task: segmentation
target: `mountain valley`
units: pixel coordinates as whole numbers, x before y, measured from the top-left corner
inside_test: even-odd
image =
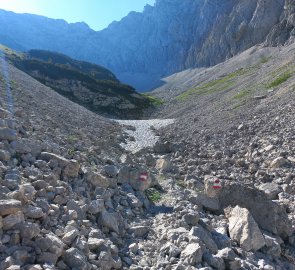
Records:
[[[144,13],[131,13],[120,22],[115,22],[102,32],[95,32],[82,23],[71,24],[28,14],[20,15],[0,11],[0,23],[11,27],[0,30],[0,40],[4,45],[0,49],[0,270],[56,270],[110,270],[114,269],[157,270],[295,270],[295,54],[294,31],[295,6],[292,0],[223,1],[195,0],[157,0],[154,7],[146,6]],[[120,82],[124,74],[142,86],[158,85],[150,92],[141,95],[131,86]],[[41,30],[48,34],[32,36],[21,24],[28,25],[33,34]],[[54,36],[57,23],[64,34],[58,38]],[[68,41],[76,46],[67,47]]]

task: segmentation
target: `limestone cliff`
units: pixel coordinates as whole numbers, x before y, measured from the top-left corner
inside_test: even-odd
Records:
[[[107,28],[98,32],[93,31],[85,23],[69,24],[61,20],[53,20],[42,17],[25,14],[19,15],[5,11],[0,12],[0,42],[17,49],[27,50],[33,48],[46,49],[63,52],[73,57],[97,63],[107,67],[111,70],[122,80],[132,84],[139,89],[151,88],[163,76],[192,67],[211,66],[221,62],[257,44],[263,43],[275,46],[293,42],[295,34],[295,5],[293,0],[174,0],[157,0],[154,7],[147,5],[142,13],[132,12],[119,22],[114,22]]]

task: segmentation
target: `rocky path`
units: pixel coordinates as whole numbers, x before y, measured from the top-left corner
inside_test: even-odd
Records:
[[[294,260],[294,236],[291,222],[287,219],[287,212],[281,208],[267,195],[242,183],[223,180],[222,188],[217,197],[213,187],[214,177],[199,179],[191,179],[187,177],[181,177],[180,169],[178,162],[184,159],[171,152],[158,154],[148,149],[156,164],[150,166],[150,170],[156,176],[161,188],[151,188],[152,192],[160,196],[143,215],[137,217],[130,223],[133,233],[122,252],[123,264],[123,269],[140,270],[150,270],[167,269],[171,270],[220,269],[230,269],[234,270],[243,269],[295,269]],[[126,141],[124,148],[135,154],[131,155],[134,164],[139,164],[143,156],[135,153],[140,149],[152,145],[158,138],[152,130],[171,124],[173,120],[164,121],[158,119],[145,121],[120,121],[121,124],[128,125],[127,132],[130,137]],[[241,235],[235,229],[234,223],[240,222],[239,226],[243,228],[251,225],[251,233],[246,232]],[[270,212],[273,217],[278,209],[280,213],[277,222],[268,219],[268,215],[264,215],[267,221],[258,217]],[[259,197],[265,213],[256,208],[255,198]],[[236,206],[227,208],[224,215],[217,212],[229,205]],[[232,204],[232,199],[238,204]],[[202,175],[196,172],[195,176]],[[246,239],[247,243],[242,242]]]
[[[159,128],[165,127],[173,123],[175,119],[152,119],[148,120],[114,120],[122,125],[126,126],[125,132],[130,136],[125,143],[121,144],[125,149],[133,153],[135,153],[144,148],[153,146],[158,141],[159,137],[155,134],[154,130],[161,129]]]

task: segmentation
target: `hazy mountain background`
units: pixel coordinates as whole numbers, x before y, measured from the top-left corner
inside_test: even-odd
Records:
[[[86,60],[109,68],[121,80],[132,85],[140,90],[150,89],[159,84],[159,80],[164,76],[192,67],[211,66],[221,62],[257,44],[264,42],[268,45],[280,45],[288,43],[294,39],[295,16],[294,18],[295,3],[291,0],[236,0],[188,0],[184,1],[176,0],[157,0],[154,7],[147,5],[142,13],[132,12],[120,21],[110,24],[108,28],[98,32],[91,29],[84,23],[69,24],[62,20],[54,20],[40,16],[25,14],[18,14],[0,10],[0,42],[16,50],[43,49],[61,52],[77,59]]]

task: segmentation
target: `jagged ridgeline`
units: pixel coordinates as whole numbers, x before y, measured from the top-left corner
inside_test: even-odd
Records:
[[[65,55],[59,53],[41,50],[31,50],[25,53],[19,53],[2,46],[2,49],[5,53],[8,60],[19,69],[25,72],[47,86],[53,89],[62,95],[83,106],[93,111],[104,115],[108,115],[113,117],[128,118],[137,118],[142,117],[143,111],[153,105],[152,99],[138,93],[131,86],[121,83],[112,72],[101,66],[81,61],[75,60]]]

